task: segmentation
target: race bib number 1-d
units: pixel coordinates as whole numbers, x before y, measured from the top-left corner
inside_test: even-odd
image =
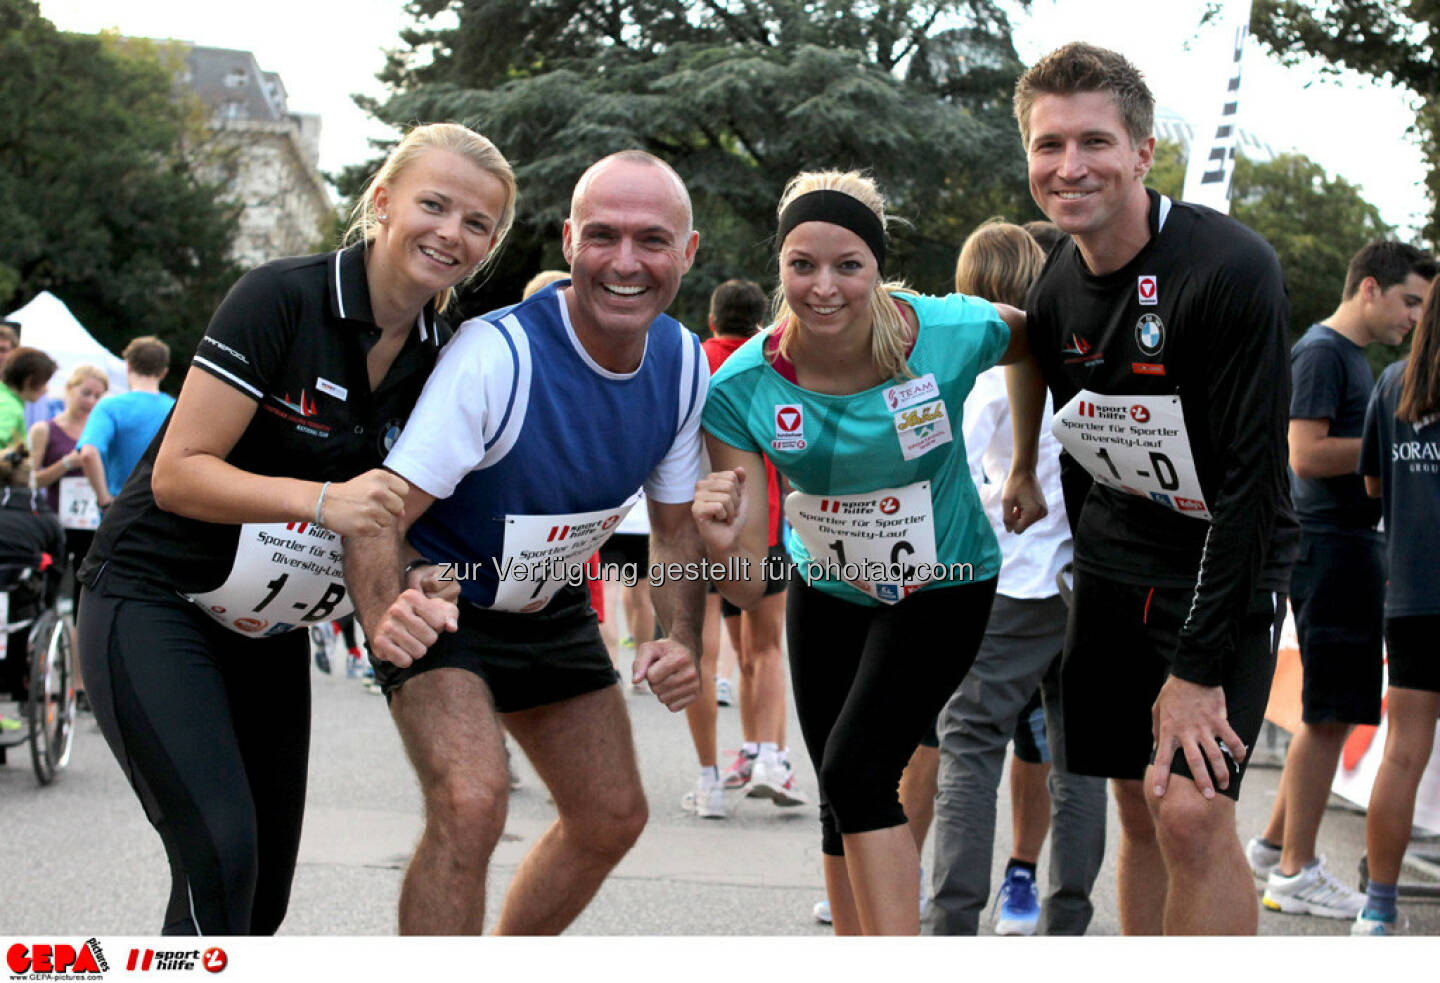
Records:
[[[225,582],[216,590],[188,597],[218,623],[242,635],[268,636],[335,620],[354,611],[343,577],[343,550],[339,534],[308,522],[245,524],[241,527],[234,561]]]
[[[930,482],[921,482],[900,488],[879,490],[860,494],[822,496],[793,492],[786,498],[785,514],[810,555],[810,570],[800,569],[809,579],[841,580],[883,603],[893,604],[927,583],[934,573],[937,559]]]
[[[1053,416],[1052,433],[1077,462],[1101,485],[1142,497],[1186,516],[1207,520],[1212,517],[1199,482],[1179,396],[1098,395],[1083,389]]]

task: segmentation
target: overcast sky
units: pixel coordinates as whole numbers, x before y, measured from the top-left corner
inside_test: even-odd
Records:
[[[261,69],[281,74],[292,110],[322,115],[321,169],[332,172],[368,157],[367,137],[388,135],[388,129],[368,119],[350,101],[350,93],[384,94],[374,76],[383,64],[383,49],[395,46],[405,19],[402,0],[249,0],[236,6],[177,0],[39,0],[42,13],[62,29],[90,32],[113,27],[128,35],[187,40],[203,45],[253,50]],[[1388,222],[1410,230],[1421,225],[1424,210],[1422,156],[1414,139],[1405,135],[1414,116],[1403,93],[1353,76],[1340,84],[1324,81],[1314,69],[1284,69],[1250,42],[1244,57],[1240,124],[1280,150],[1296,149],[1360,186]],[[1159,103],[1195,121],[1213,110],[1225,82],[1216,63],[1219,37],[1195,40],[1202,0],[1033,0],[1032,13],[1015,15],[1016,44],[1026,64],[1067,40],[1085,40],[1121,50],[1145,72]]]

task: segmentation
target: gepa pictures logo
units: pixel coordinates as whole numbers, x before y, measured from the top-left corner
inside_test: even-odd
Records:
[[[31,945],[16,943],[10,946],[6,954],[6,963],[14,979],[53,977],[100,977],[108,968],[98,941],[93,938],[78,946],[62,943],[38,943]]]

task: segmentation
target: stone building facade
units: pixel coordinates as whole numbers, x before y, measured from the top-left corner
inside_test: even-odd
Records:
[[[184,44],[185,64],[181,82],[209,108],[212,137],[217,141],[220,174],[243,207],[233,255],[246,268],[283,256],[305,254],[326,248],[335,223],[335,206],[318,171],[320,116],[289,111],[286,91],[278,73],[261,71],[252,52]]]

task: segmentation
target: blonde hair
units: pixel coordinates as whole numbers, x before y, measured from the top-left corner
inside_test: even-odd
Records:
[[[343,238],[345,244],[363,240],[368,244],[375,239],[379,222],[375,213],[374,198],[378,187],[394,183],[411,164],[433,148],[462,156],[499,180],[506,189],[506,200],[495,230],[494,244],[484,260],[454,287],[445,289],[435,297],[436,309],[443,311],[448,307],[458,287],[470,281],[495,262],[514,221],[518,186],[511,165],[491,141],[465,126],[454,123],[432,123],[413,127],[390,153],[355,204]]]
[[[66,391],[80,386],[87,379],[91,379],[100,383],[104,389],[108,392],[109,378],[105,371],[97,366],[89,364],[82,364],[75,367],[65,386]]]
[[[533,294],[553,283],[571,277],[568,272],[560,270],[544,270],[532,277],[525,285],[522,291],[522,300],[528,298]]]
[[[875,365],[885,376],[898,379],[910,378],[913,374],[906,363],[906,352],[911,340],[911,329],[893,296],[895,292],[909,289],[903,281],[881,281],[872,292],[868,306],[872,322],[871,354]],[[800,173],[791,179],[784,189],[777,210],[777,217],[796,198],[813,191],[830,190],[850,195],[876,214],[883,229],[887,224],[884,198],[873,178],[857,171],[846,172],[827,170]],[[801,321],[789,307],[784,295],[782,265],[782,284],[776,291],[772,305],[772,322],[778,338],[777,354],[789,360],[797,330],[801,330]],[[777,252],[784,249],[782,242],[777,244]]]
[[[990,219],[974,230],[961,247],[955,273],[955,287],[958,292],[1023,309],[1026,293],[1044,266],[1045,255],[1036,241],[1024,228],[998,219]]]

